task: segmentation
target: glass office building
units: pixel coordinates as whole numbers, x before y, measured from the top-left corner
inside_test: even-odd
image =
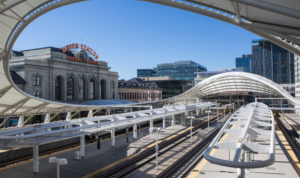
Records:
[[[151,69],[137,69],[137,77],[156,77],[157,76],[157,72],[155,70]]]
[[[253,40],[252,43],[258,43],[258,45],[252,45],[252,73],[254,73],[265,77],[277,83],[282,84],[295,83],[294,62],[294,54],[279,46],[269,41],[262,39],[257,40]]]
[[[156,81],[148,81],[148,82],[156,85],[160,88],[162,88],[162,99],[170,98],[171,97],[176,96],[183,93],[192,87],[192,83],[191,81],[183,80],[158,80]]]
[[[242,57],[240,57],[236,58],[236,67],[243,67],[247,70],[245,71],[250,73],[252,72],[251,67],[252,67],[251,64],[252,59],[252,55],[251,54],[249,55],[242,55]]]
[[[159,64],[158,63],[157,68],[149,69],[138,69],[137,72],[137,77],[148,77],[159,76],[157,77],[164,76],[168,76],[172,77],[176,80],[185,80],[193,82],[196,75],[194,72],[200,72],[207,71],[207,68],[199,64],[192,61],[177,61],[179,62],[169,63]]]

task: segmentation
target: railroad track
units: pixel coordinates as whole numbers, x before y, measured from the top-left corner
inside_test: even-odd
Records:
[[[277,124],[280,130],[281,130],[283,134],[286,138],[290,145],[293,150],[293,151],[298,159],[299,161],[300,159],[300,143],[299,136],[295,133],[294,132],[292,128],[289,123],[288,123],[283,119],[277,118],[279,117],[274,117]]]
[[[114,178],[123,177],[131,173],[144,165],[148,163],[156,158],[156,152],[154,147],[151,147],[134,157],[129,160],[124,164],[116,167],[118,168],[102,175],[96,176],[94,177],[105,178]],[[170,139],[166,140],[163,141],[158,144],[160,149],[159,155],[161,155],[165,153],[171,149],[177,146],[187,140],[190,139],[190,132],[188,129],[187,131]],[[196,127],[193,128],[193,135],[197,134],[199,129],[203,129],[207,127],[207,121],[204,121]],[[217,119],[215,116],[214,118],[210,120],[210,123],[213,123],[217,121]]]
[[[186,177],[193,169],[203,158],[203,154],[209,144],[212,140],[218,133],[220,129],[217,129],[217,130],[210,134],[209,136],[199,143],[191,150],[177,162],[175,166],[171,167],[170,167],[168,171],[162,175],[161,175],[157,177],[168,178],[172,177],[177,178]]]

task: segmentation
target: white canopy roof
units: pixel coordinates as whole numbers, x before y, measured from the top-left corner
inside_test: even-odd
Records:
[[[8,63],[10,52],[16,40],[23,30],[33,21],[40,16],[50,11],[59,7],[77,2],[84,1],[82,0],[0,0],[0,99],[0,117],[9,117],[15,115],[31,115],[40,113],[62,111],[72,111],[96,109],[111,107],[124,107],[129,105],[91,106],[73,105],[49,101],[34,97],[25,93],[15,86],[10,76]],[[294,42],[300,44],[299,39],[300,33],[299,29],[300,25],[298,16],[300,5],[300,1],[288,0],[283,1],[275,0],[262,1],[252,0],[248,0],[247,2],[255,2],[259,4],[249,5],[243,0],[234,0],[230,1],[224,0],[192,0],[194,4],[188,3],[182,3],[181,1],[163,0],[146,0],[148,1],[182,9],[215,18],[240,27],[259,35],[293,52],[300,56],[300,50],[294,46],[274,36],[276,35]],[[190,97],[202,97],[206,95],[224,91],[246,91],[266,93],[285,96],[295,104],[300,104],[300,102],[291,96],[276,84],[262,77],[256,75],[245,73],[226,74],[218,75],[201,83],[182,95],[174,98]],[[261,4],[261,2],[268,3],[271,8],[267,9],[266,4]],[[197,4],[202,4],[207,6],[206,8]],[[213,7],[213,11],[207,7]],[[227,14],[234,14],[234,17]],[[168,100],[162,100],[161,102],[165,102]],[[259,5],[264,7],[258,8]],[[223,10],[225,13],[218,11]]]

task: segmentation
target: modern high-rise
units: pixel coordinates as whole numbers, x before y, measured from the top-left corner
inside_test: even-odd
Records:
[[[154,69],[137,69],[137,77],[156,77],[157,75],[157,71]]]
[[[252,73],[254,73],[265,77],[279,84],[288,84],[295,83],[294,60],[294,54],[279,46],[269,41],[262,39],[257,40],[252,40],[252,43],[259,43],[252,46]]]
[[[296,99],[300,99],[300,56],[294,55],[295,63],[294,68],[295,66],[295,97]],[[296,47],[299,51],[300,50],[300,46],[293,44],[295,48]],[[299,110],[298,113],[300,114]]]
[[[236,58],[236,67],[243,67],[247,70],[245,71],[250,73],[252,72],[251,68],[252,69],[251,63],[252,59],[252,55],[250,54],[248,55],[242,55],[242,57],[240,57]]]
[[[187,80],[193,82],[196,75],[194,72],[200,72],[207,71],[207,68],[193,61],[177,61],[179,62],[158,64],[157,68],[149,69],[138,69],[137,72],[137,77],[153,77],[158,76],[156,77],[168,76],[172,77],[176,80]],[[149,74],[148,75],[148,76],[145,75]]]

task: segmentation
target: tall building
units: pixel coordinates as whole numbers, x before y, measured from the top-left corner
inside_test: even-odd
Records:
[[[254,73],[265,77],[279,84],[290,84],[295,82],[294,61],[294,54],[279,46],[269,41],[262,39],[257,40],[252,40],[252,43],[259,43],[252,46],[252,73]]]
[[[240,57],[236,58],[236,67],[244,67],[246,70],[246,72],[252,73],[252,65],[251,67],[252,55],[250,54],[248,55],[242,55],[242,57]]]
[[[157,74],[156,70],[152,69],[137,69],[137,77],[153,77],[157,76]]]
[[[174,80],[185,80],[193,82],[196,75],[194,72],[198,72],[207,71],[207,68],[199,64],[192,61],[177,61],[179,62],[169,63],[159,64],[158,63],[157,68],[149,69],[138,69],[137,77],[156,77],[169,76],[174,78]]]
[[[12,51],[11,55],[11,59],[9,63],[10,69],[18,74],[27,82],[26,85],[21,88],[27,93],[36,97],[42,98],[55,101],[71,103],[79,103],[91,100],[108,99],[118,99],[118,73],[110,71],[110,68],[106,61],[97,61],[98,55],[88,47],[81,49],[79,49],[85,45],[72,44],[62,48],[49,47],[39,48],[40,49],[25,50],[20,52]],[[73,49],[77,47],[78,49]]]
[[[294,87],[295,91],[295,98],[300,100],[300,56],[294,55],[295,63],[295,88]],[[300,46],[293,44],[295,48],[296,47],[299,51],[300,50]],[[299,115],[300,113],[299,111],[298,111],[297,112]]]

